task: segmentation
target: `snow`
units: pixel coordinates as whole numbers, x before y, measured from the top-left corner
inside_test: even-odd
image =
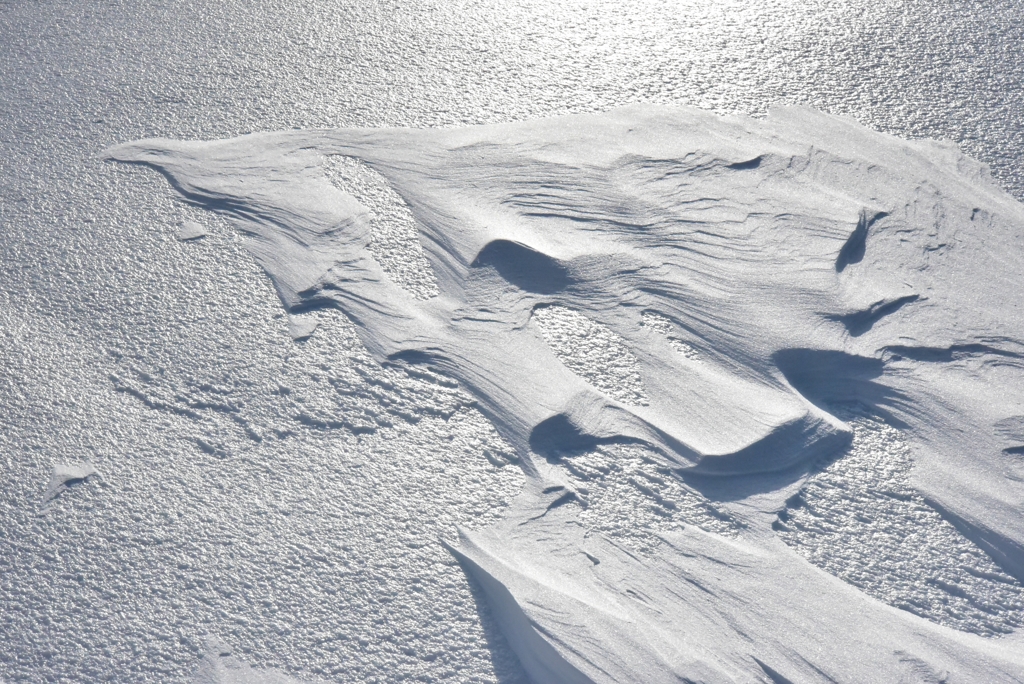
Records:
[[[838,3],[740,2],[626,3],[598,0],[492,2],[267,0],[167,3],[51,0],[45,3],[0,2],[0,462],[0,681],[191,683],[208,655],[207,636],[218,637],[251,677],[276,673],[306,682],[527,682],[482,589],[438,542],[456,543],[456,526],[484,529],[503,519],[521,522],[508,503],[532,481],[466,387],[449,396],[455,381],[420,364],[383,366],[367,353],[354,324],[334,307],[284,312],[269,278],[244,245],[247,236],[221,214],[189,204],[156,172],[102,161],[104,148],[137,139],[214,140],[256,131],[372,127],[450,128],[610,110],[632,102],[694,105],[721,114],[744,112],[761,118],[776,104],[805,104],[907,139],[944,138],[990,166],[999,186],[1024,199],[1023,4],[1018,0],[963,4],[852,0]],[[732,625],[758,634],[790,624],[843,604],[858,614],[866,599],[809,603],[793,590],[782,591],[799,609],[774,604],[773,594],[804,579],[830,596],[852,586],[808,562],[808,555],[864,579],[858,562],[883,561],[898,572],[868,603],[926,596],[934,617],[972,612],[928,579],[955,580],[970,598],[992,599],[979,550],[1002,570],[1020,555],[990,528],[998,516],[969,511],[1015,495],[1024,480],[1018,382],[1008,382],[1004,339],[921,348],[919,340],[899,340],[878,354],[870,341],[884,317],[859,336],[862,360],[790,350],[772,360],[790,384],[832,416],[855,394],[868,394],[860,413],[901,433],[883,441],[908,447],[907,484],[934,515],[915,538],[972,550],[958,572],[931,574],[944,559],[928,544],[900,559],[871,553],[870,534],[902,532],[906,519],[847,520],[838,507],[892,490],[888,458],[904,452],[829,452],[793,483],[780,475],[765,494],[765,522],[745,525],[757,496],[734,506],[714,493],[712,479],[673,477],[661,453],[641,443],[605,443],[522,462],[543,471],[545,495],[526,531],[564,514],[589,540],[608,538],[650,566],[675,533],[711,532],[692,557],[771,526],[793,496],[850,475],[857,483],[818,501],[830,515],[796,548],[777,538],[798,564],[752,594],[774,611]],[[368,217],[372,257],[396,285],[426,262],[429,246],[391,173],[372,171],[385,213]],[[685,364],[718,367],[717,351],[685,317],[646,308],[626,336],[601,312],[566,304],[624,341],[643,373],[642,348]],[[830,322],[858,331],[888,304],[899,318],[943,299],[910,290],[864,293],[863,309],[829,310]],[[905,649],[900,666],[863,675],[863,681],[958,681],[956,673]],[[39,515],[54,465],[81,462],[103,472],[65,490]],[[825,679],[746,647],[737,650],[758,657],[753,681]],[[1005,323],[1019,318],[1018,280],[995,288],[994,308]],[[842,278],[874,262],[881,219],[866,234],[864,256],[843,266]],[[977,274],[958,286],[968,293],[1005,267],[997,261]],[[581,560],[608,571],[614,562],[587,545]],[[319,324],[311,338],[292,339],[292,320]],[[209,231],[202,239],[176,240],[187,221]],[[374,195],[353,181],[348,192],[370,210]],[[908,417],[921,397],[944,413]],[[319,155],[322,170],[352,161],[343,155]],[[1021,637],[1006,634],[974,640],[1008,647]],[[977,671],[959,681],[1002,681],[1000,673]],[[822,654],[846,649],[836,638],[822,643]],[[641,572],[628,588],[647,596]],[[574,535],[550,528],[572,550]],[[982,622],[1009,625],[1004,612]],[[690,361],[675,339],[697,350]],[[917,336],[932,340],[942,323]]]
[[[692,361],[700,361],[700,352],[681,337],[677,327],[672,321],[663,315],[653,311],[646,311],[641,314],[641,325],[648,328],[664,337],[675,351]]]
[[[203,238],[209,234],[206,228],[198,222],[192,221],[183,222],[176,235],[177,239],[184,242]]]
[[[637,361],[624,340],[606,326],[592,321],[582,314],[564,306],[553,305],[539,307],[533,310],[532,320],[539,328],[542,336],[562,363],[593,386],[608,396],[624,403],[637,406],[647,405],[648,401],[642,380],[636,369]]]
[[[389,278],[418,299],[428,299],[438,294],[436,279],[419,243],[415,221],[407,205],[380,174],[364,164],[350,157],[335,155],[326,157],[325,168],[329,179],[335,187],[353,196],[368,212],[371,238],[367,248]]]
[[[319,324],[319,320],[306,316],[296,316],[294,315],[289,317],[289,334],[293,340],[299,341],[307,339],[312,336]]]
[[[216,638],[207,639],[206,651],[194,679],[194,684],[303,684],[302,680],[295,679],[275,670],[260,671],[254,669],[234,654],[227,644]]]
[[[838,413],[849,419],[856,435],[849,451],[814,477],[789,501],[774,526],[785,541],[816,565],[885,602],[952,628],[987,636],[1008,633],[1024,624],[1024,590],[1016,581],[937,513],[908,483],[913,460],[910,448],[900,431],[873,417],[848,411]]]
[[[74,463],[60,464],[54,466],[50,477],[49,484],[42,500],[41,511],[46,512],[55,499],[71,487],[81,483],[87,482],[89,478],[100,477],[100,472],[89,462],[75,462]]]
[[[1019,637],[991,638],[1019,626],[1024,568],[1024,519],[1018,479],[1007,476],[1019,451],[1024,320],[1012,315],[1024,257],[1024,207],[992,183],[985,168],[948,143],[902,140],[808,108],[776,107],[766,119],[718,115],[692,108],[635,105],[600,114],[445,130],[327,129],[254,134],[211,142],[147,139],[110,148],[109,159],[157,168],[185,198],[230,220],[272,283],[287,313],[340,309],[374,361],[467,393],[509,453],[497,463],[518,463],[526,479],[522,492],[491,525],[467,531],[447,547],[482,589],[510,646],[534,682],[803,681],[1018,681],[1024,674]],[[155,395],[144,372],[118,385],[154,408],[186,413],[214,403]],[[310,426],[351,425],[351,412],[332,410],[305,417]],[[395,232],[382,239],[372,217],[401,215]],[[374,256],[387,239],[395,245],[393,264]],[[244,411],[223,407],[248,434]]]

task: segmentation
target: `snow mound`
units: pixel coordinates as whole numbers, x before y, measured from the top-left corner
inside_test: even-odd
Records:
[[[331,306],[345,312],[376,362],[444,375],[470,394],[528,476],[526,489],[495,527],[466,533],[450,549],[485,592],[513,649],[536,682],[802,681],[1020,681],[1024,676],[1019,634],[985,640],[1019,625],[1016,583],[1024,579],[1024,534],[1019,417],[1024,414],[1024,317],[1015,314],[1024,262],[1024,208],[989,181],[987,170],[946,143],[901,140],[804,108],[774,109],[766,119],[719,117],[700,110],[637,105],[602,114],[453,130],[370,129],[267,132],[212,143],[147,139],[110,149],[109,158],[158,168],[187,199],[232,218],[290,314]],[[857,548],[858,530],[812,525],[807,510],[786,505],[800,489],[844,515],[872,507],[864,526],[902,536],[916,514],[926,525],[924,548],[960,549],[961,568],[978,583],[912,587],[908,567],[933,563],[925,549],[903,564],[899,541],[869,549],[859,567],[842,550]],[[865,476],[899,479],[896,504],[871,507],[872,497],[832,495],[862,487]],[[900,431],[890,465],[864,462],[864,443]],[[857,402],[882,422],[849,424],[830,407]],[[323,158],[345,158],[332,183],[324,173]],[[382,229],[379,218],[393,210],[402,218]],[[323,425],[347,422],[348,416],[320,416]],[[808,482],[823,461],[837,465]]]
[[[90,462],[73,462],[64,464],[58,464],[53,467],[48,486],[41,503],[40,511],[44,513],[48,511],[60,495],[75,485],[85,482],[94,477],[101,477],[100,473]]]
[[[209,235],[209,231],[202,225],[194,221],[184,221],[177,232],[175,237],[180,241],[185,242],[198,240]]]

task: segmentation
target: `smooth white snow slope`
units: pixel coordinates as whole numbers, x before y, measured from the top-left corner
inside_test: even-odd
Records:
[[[1024,681],[1024,648],[1017,633],[995,638],[1019,625],[1024,564],[1024,321],[1018,291],[1024,267],[1024,209],[952,144],[904,141],[806,108],[778,108],[761,120],[683,108],[636,105],[601,114],[451,130],[353,129],[261,133],[212,143],[149,139],[112,148],[109,158],[158,168],[187,200],[229,217],[293,316],[328,307],[343,311],[376,361],[455,380],[513,449],[528,479],[524,491],[496,526],[464,535],[450,550],[483,588],[509,643],[535,682],[822,681]],[[837,565],[814,551],[822,529],[833,546],[857,544],[858,524],[896,540]],[[875,520],[827,492],[848,490],[904,502],[922,515],[893,506],[892,518]],[[640,535],[600,527],[601,507],[664,519]],[[918,562],[900,547],[919,533],[934,543]],[[386,212],[403,217],[399,228],[385,235],[375,218]],[[382,245],[402,245],[391,262],[378,256]]]

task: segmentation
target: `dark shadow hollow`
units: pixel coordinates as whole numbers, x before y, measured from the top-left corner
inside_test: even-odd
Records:
[[[752,159],[745,161],[733,163],[728,165],[727,168],[734,170],[750,170],[757,169],[761,164],[763,157],[759,156]]]
[[[867,210],[862,210],[856,227],[841,249],[836,259],[835,268],[837,272],[842,272],[848,265],[860,262],[864,257],[866,250],[866,241],[870,227],[879,220],[889,215],[887,212],[879,212],[869,217]]]
[[[853,355],[838,351],[806,349],[785,349],[774,354],[773,361],[792,387],[810,402],[822,410],[831,413],[831,404],[856,403],[865,405],[895,427],[905,429],[906,424],[898,420],[885,407],[900,403],[904,396],[900,392],[875,381],[883,375],[885,364],[881,359]]]
[[[977,343],[973,344],[954,345],[947,347],[916,347],[896,345],[884,347],[886,351],[894,355],[894,360],[904,358],[916,361],[932,363],[948,363],[960,358],[987,355],[1001,356],[1009,358],[1020,358],[1017,354],[986,345]]]
[[[564,415],[558,414],[543,421],[532,429],[529,440],[529,446],[533,452],[550,459],[556,459],[562,455],[581,453],[592,450],[602,442],[592,435],[585,434]]]
[[[827,318],[842,323],[852,337],[857,337],[869,331],[881,319],[897,311],[907,304],[917,301],[920,297],[916,294],[902,297],[892,300],[879,302],[863,310],[848,314],[838,315],[828,315]]]
[[[470,267],[492,267],[508,282],[525,291],[540,294],[550,294],[564,290],[570,285],[571,281],[568,270],[557,260],[522,244],[506,240],[495,240],[485,245]]]
[[[777,671],[766,664],[757,658],[752,656],[753,659],[773,684],[793,684],[792,680],[782,675]]]
[[[784,470],[762,473],[724,476],[683,470],[678,471],[682,480],[712,502],[724,502],[740,500],[751,496],[785,489],[836,460],[846,453],[851,439],[839,437],[819,446],[816,453]]]

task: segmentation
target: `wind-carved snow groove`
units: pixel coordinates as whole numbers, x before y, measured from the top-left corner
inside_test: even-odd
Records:
[[[1006,574],[985,554],[938,514],[908,483],[911,464],[910,448],[900,431],[864,411],[852,411],[843,415],[854,428],[854,440],[848,453],[809,481],[797,495],[791,498],[774,526],[784,541],[817,566],[889,604],[949,627],[986,636],[1004,634],[1024,625],[1024,589],[1017,580]]]
[[[423,252],[416,221],[407,204],[390,185],[386,178],[358,159],[339,155],[326,156],[325,169],[328,178],[335,187],[355,197],[369,212],[371,238],[367,248],[390,279],[418,299],[425,300],[437,296],[439,292],[436,276]]]
[[[539,307],[534,310],[532,319],[555,354],[568,368],[610,397],[627,404],[645,407],[649,402],[642,380],[637,370],[637,360],[623,339],[607,327],[590,319],[577,311],[557,305]]]
[[[561,465],[579,494],[582,510],[579,516],[580,522],[593,531],[601,533],[639,552],[648,553],[660,544],[660,534],[678,530],[687,525],[694,525],[706,531],[733,537],[742,529],[740,523],[724,512],[717,509],[704,497],[687,486],[671,469],[667,468],[647,449],[640,445],[603,445],[592,451],[564,458]]]
[[[674,323],[668,317],[653,311],[644,311],[641,315],[641,325],[654,331],[665,337],[673,349],[685,358],[694,361],[700,361],[700,352],[694,347],[681,338]]]
[[[851,264],[859,263],[865,257],[866,247],[866,241],[870,230],[875,223],[888,216],[888,212],[881,211],[871,212],[862,208],[857,225],[837,257],[835,264],[835,270],[840,273]]]

